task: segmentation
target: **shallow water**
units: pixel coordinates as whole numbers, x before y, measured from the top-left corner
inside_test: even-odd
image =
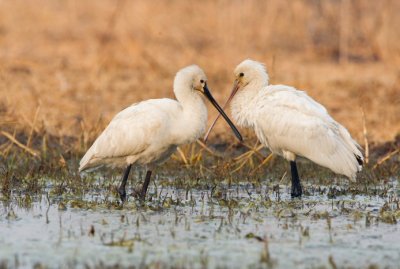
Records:
[[[131,199],[123,209],[118,209],[110,198],[105,198],[102,192],[88,194],[81,199],[36,197],[28,208],[19,205],[18,201],[1,205],[0,218],[0,260],[9,267],[30,268],[36,264],[52,268],[111,266],[162,267],[217,268],[273,267],[280,268],[351,267],[367,267],[374,264],[382,268],[400,268],[400,225],[393,222],[392,217],[399,219],[397,180],[392,180],[387,197],[355,195],[345,195],[330,199],[323,195],[311,195],[296,201],[291,200],[286,186],[280,186],[280,195],[270,195],[266,187],[252,188],[249,184],[221,188],[214,192],[214,198],[209,190],[178,190],[166,187],[142,208]]]

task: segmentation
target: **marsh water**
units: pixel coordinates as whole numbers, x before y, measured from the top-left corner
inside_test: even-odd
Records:
[[[170,187],[155,190],[153,186],[149,191],[151,199],[144,204],[137,203],[132,196],[122,208],[117,201],[117,197],[108,197],[107,190],[97,189],[80,197],[56,197],[49,195],[53,186],[48,186],[41,195],[14,199],[0,205],[0,259],[3,268],[102,268],[111,266],[145,268],[183,267],[188,268],[260,268],[268,267],[281,268],[365,268],[371,266],[378,268],[400,268],[400,244],[399,203],[400,190],[397,179],[391,179],[385,185],[385,195],[340,194],[340,186],[334,186],[338,194],[333,197],[322,190],[333,187],[307,186],[308,194],[301,200],[291,200],[287,185],[276,185],[273,190],[267,185],[254,186],[249,184],[221,185],[214,189],[192,189],[188,190]]]

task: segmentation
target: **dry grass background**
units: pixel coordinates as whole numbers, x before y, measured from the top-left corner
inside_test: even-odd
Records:
[[[0,128],[10,133],[16,131],[39,136],[48,136],[82,138],[89,143],[118,111],[136,101],[159,97],[173,97],[172,82],[174,75],[179,68],[192,63],[198,63],[208,74],[210,88],[221,104],[226,99],[233,80],[233,68],[244,59],[252,58],[266,63],[273,84],[288,84],[307,91],[311,96],[326,106],[332,115],[346,126],[358,141],[363,144],[363,108],[370,141],[379,143],[393,139],[400,131],[400,11],[400,2],[395,0],[370,1],[346,0],[241,1],[237,0],[201,1],[123,1],[38,0],[34,1],[15,0],[11,1],[0,0]],[[220,122],[217,131],[222,134],[226,129]],[[211,116],[216,114],[210,106]]]

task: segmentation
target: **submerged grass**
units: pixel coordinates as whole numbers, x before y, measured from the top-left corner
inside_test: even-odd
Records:
[[[151,186],[147,200],[144,204],[130,198],[124,206],[120,205],[112,187],[120,178],[112,174],[106,176],[106,171],[85,178],[82,190],[78,191],[67,182],[63,191],[54,193],[54,185],[59,184],[58,180],[48,179],[41,192],[34,194],[22,190],[2,203],[4,210],[0,215],[0,222],[9,223],[5,229],[13,230],[31,224],[32,234],[38,229],[45,233],[38,237],[27,235],[35,241],[27,241],[24,251],[26,257],[17,252],[14,260],[8,258],[2,263],[3,268],[17,268],[16,264],[27,265],[27,257],[39,259],[34,265],[41,268],[54,268],[60,261],[64,268],[209,268],[286,268],[298,263],[299,268],[319,267],[328,268],[335,264],[339,267],[372,266],[386,268],[394,265],[396,258],[392,248],[397,248],[387,237],[395,239],[399,235],[396,228],[400,215],[398,179],[392,178],[386,185],[383,181],[363,185],[338,182],[323,186],[314,181],[305,183],[307,194],[302,200],[289,199],[289,187],[273,178],[249,181],[234,177],[230,181],[208,175],[202,180],[192,180],[182,170],[194,171],[194,167],[183,169],[178,163],[170,162]],[[32,245],[51,252],[65,251],[65,258],[61,261],[50,260],[30,249]],[[346,244],[361,252],[370,253],[372,260],[367,261],[355,251],[346,248]],[[180,167],[180,173],[176,170],[176,180],[167,172]],[[79,254],[70,257],[71,242],[73,249],[77,248]],[[46,240],[57,247],[51,250],[44,246]],[[25,241],[15,232],[15,239]],[[135,176],[140,179],[140,172],[136,170]],[[354,261],[346,266],[347,259]],[[167,258],[160,253],[168,252]],[[43,227],[44,218],[48,226]],[[339,254],[345,250],[349,254]],[[1,239],[9,244],[10,240]],[[94,257],[94,248],[98,254]]]
[[[156,192],[164,187],[172,187],[190,192],[191,189],[208,189],[213,190],[213,195],[218,192],[221,185],[229,186],[248,183],[255,187],[263,185],[267,185],[272,192],[279,184],[290,185],[290,175],[287,162],[280,158],[271,154],[257,143],[237,144],[215,143],[207,146],[200,141],[180,148],[169,161],[157,168],[152,184]],[[116,189],[123,171],[119,169],[101,169],[94,173],[78,174],[78,164],[84,149],[75,149],[65,146],[68,139],[31,137],[21,135],[12,136],[23,145],[33,144],[29,151],[17,144],[13,144],[2,151],[0,169],[1,194],[0,199],[5,202],[19,195],[34,195],[42,193],[44,189],[51,187],[51,195],[60,196],[68,194],[75,196],[82,196],[96,188],[108,191],[110,196],[117,196]],[[385,186],[385,182],[395,179],[399,179],[400,171],[399,147],[400,136],[395,141],[373,148],[371,152],[370,161],[358,176],[357,183],[351,183],[343,177],[337,175],[306,160],[300,160],[299,168],[306,195],[319,193],[331,197],[350,194],[355,195],[384,195],[389,190],[376,186]],[[140,186],[144,176],[141,169],[137,168],[130,181],[131,189]],[[327,189],[318,189],[317,185],[332,186]],[[37,152],[37,156],[33,156],[31,151]]]

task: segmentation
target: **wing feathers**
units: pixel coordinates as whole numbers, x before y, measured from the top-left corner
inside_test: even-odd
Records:
[[[254,113],[255,131],[258,138],[274,152],[282,155],[283,151],[289,151],[297,155],[303,156],[322,166],[329,168],[337,173],[345,175],[351,179],[355,179],[356,172],[361,170],[361,164],[363,159],[360,147],[351,137],[347,129],[335,121],[327,112],[325,108],[303,92],[298,91],[291,87],[278,85],[274,86],[268,86],[259,98],[258,102],[264,104],[261,106],[256,105],[259,109]]]
[[[110,163],[115,166],[119,166],[128,162],[128,157],[130,163],[134,162],[136,156],[160,144],[160,137],[167,138],[168,132],[169,120],[175,118],[165,112],[174,113],[179,109],[179,105],[175,100],[167,99],[153,99],[135,104],[123,110],[117,114],[83,157],[80,163],[80,171],[106,163]],[[168,143],[167,139],[163,139],[164,143]]]

